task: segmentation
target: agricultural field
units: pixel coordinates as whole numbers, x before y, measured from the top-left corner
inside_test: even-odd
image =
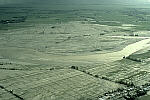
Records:
[[[145,3],[138,0],[135,4],[135,0],[130,1],[126,0],[121,1],[117,0],[111,0],[89,1],[91,0],[73,1],[67,0],[61,1],[55,0],[57,1],[46,0],[42,2],[39,0],[35,1],[35,0],[28,1],[21,3],[21,1],[16,4],[12,3],[6,4],[0,4],[0,100],[149,100],[150,92],[150,36],[150,3]]]
[[[48,99],[55,100],[67,100],[67,99],[71,100],[75,100],[79,99],[83,97],[96,99],[96,97],[100,94],[102,94],[110,90],[114,90],[123,86],[112,82],[111,82],[104,80],[98,79],[89,75],[83,73],[72,69],[60,69],[58,70],[40,70],[42,71],[36,70],[31,71],[15,70],[16,71],[11,70],[7,71],[1,70],[1,74],[4,76],[1,79],[0,84],[5,88],[8,90],[13,90],[13,93],[19,95],[19,97],[21,97],[26,100],[30,100],[31,98],[34,100],[50,100]],[[8,73],[11,73],[9,77]],[[102,88],[103,86],[103,90],[98,88]],[[7,94],[2,94],[2,96],[5,95]],[[105,87],[104,89],[104,85],[105,83]],[[112,85],[111,86],[111,87],[108,86]]]

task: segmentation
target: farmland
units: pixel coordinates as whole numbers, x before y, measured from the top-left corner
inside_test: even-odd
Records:
[[[148,4],[140,4],[131,5],[133,3],[114,0],[114,2],[103,1],[96,4],[95,1],[89,1],[89,3],[82,2],[79,5],[76,1],[69,4],[70,2],[66,0],[68,3],[56,2],[47,3],[46,1],[42,2],[38,1],[33,5],[29,3],[18,4],[0,5],[0,100],[100,100],[142,100],[149,98],[150,94],[150,72],[149,68],[150,64],[150,15],[150,9]]]

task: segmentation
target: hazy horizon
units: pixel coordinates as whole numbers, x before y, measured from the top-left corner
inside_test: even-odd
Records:
[[[123,3],[121,2],[134,4],[139,3],[143,3],[150,2],[150,0],[120,0],[122,1],[118,0],[12,0],[14,1],[10,0],[0,0],[0,5],[11,4],[16,4],[20,3],[18,4],[29,3],[38,3],[45,4],[43,3],[54,4],[75,4],[73,3],[78,4],[96,4],[107,3],[105,2],[110,3]]]

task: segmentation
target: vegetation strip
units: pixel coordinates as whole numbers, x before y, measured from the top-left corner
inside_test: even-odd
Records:
[[[0,85],[0,88],[11,94],[17,98],[21,100],[23,100],[25,99],[21,97],[13,92],[13,90],[9,90],[4,87],[5,86]]]
[[[55,68],[43,69],[25,69],[13,68],[0,68],[2,70],[20,70],[25,71],[29,70],[27,71],[36,70],[43,70],[48,71],[49,70],[53,70],[66,69],[64,68]]]
[[[91,76],[94,76],[92,77],[98,78],[109,81],[116,83],[117,83],[127,86],[129,85],[130,86],[129,84],[122,82],[123,83],[119,82],[113,81],[107,78],[102,76],[103,77],[99,77],[99,75],[94,75],[89,72],[87,72],[83,70],[84,71],[80,70],[79,69],[77,66],[71,66],[71,69],[74,69],[82,72]]]

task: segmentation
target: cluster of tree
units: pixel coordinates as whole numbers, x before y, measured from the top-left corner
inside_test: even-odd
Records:
[[[24,69],[12,68],[0,68],[0,69],[7,70],[22,70]]]
[[[25,21],[27,17],[26,16],[23,16],[19,17],[13,17],[13,19],[6,20],[2,20],[1,19],[0,24],[5,24],[14,23],[18,23],[25,22]]]
[[[78,67],[76,66],[71,66],[71,69],[75,69],[78,70]]]
[[[112,81],[108,78],[103,76],[101,78],[105,80]]]
[[[136,98],[147,94],[147,91],[143,89],[139,88],[141,89],[138,89],[133,93],[128,92],[127,94],[123,96],[126,100],[135,100]]]
[[[115,82],[118,83],[126,85],[128,87],[134,87],[135,86],[133,82],[123,81],[125,80],[120,80]]]
[[[5,62],[0,62],[0,65],[11,65],[12,63],[11,62],[7,63],[9,62],[3,63]]]
[[[143,62],[141,59],[137,58],[133,58],[129,56],[125,58],[127,59],[138,62]]]
[[[99,75],[94,75],[91,73],[84,70],[82,72],[91,76],[95,77],[96,78],[100,78]],[[76,66],[71,66],[71,69],[79,70],[80,69]]]

